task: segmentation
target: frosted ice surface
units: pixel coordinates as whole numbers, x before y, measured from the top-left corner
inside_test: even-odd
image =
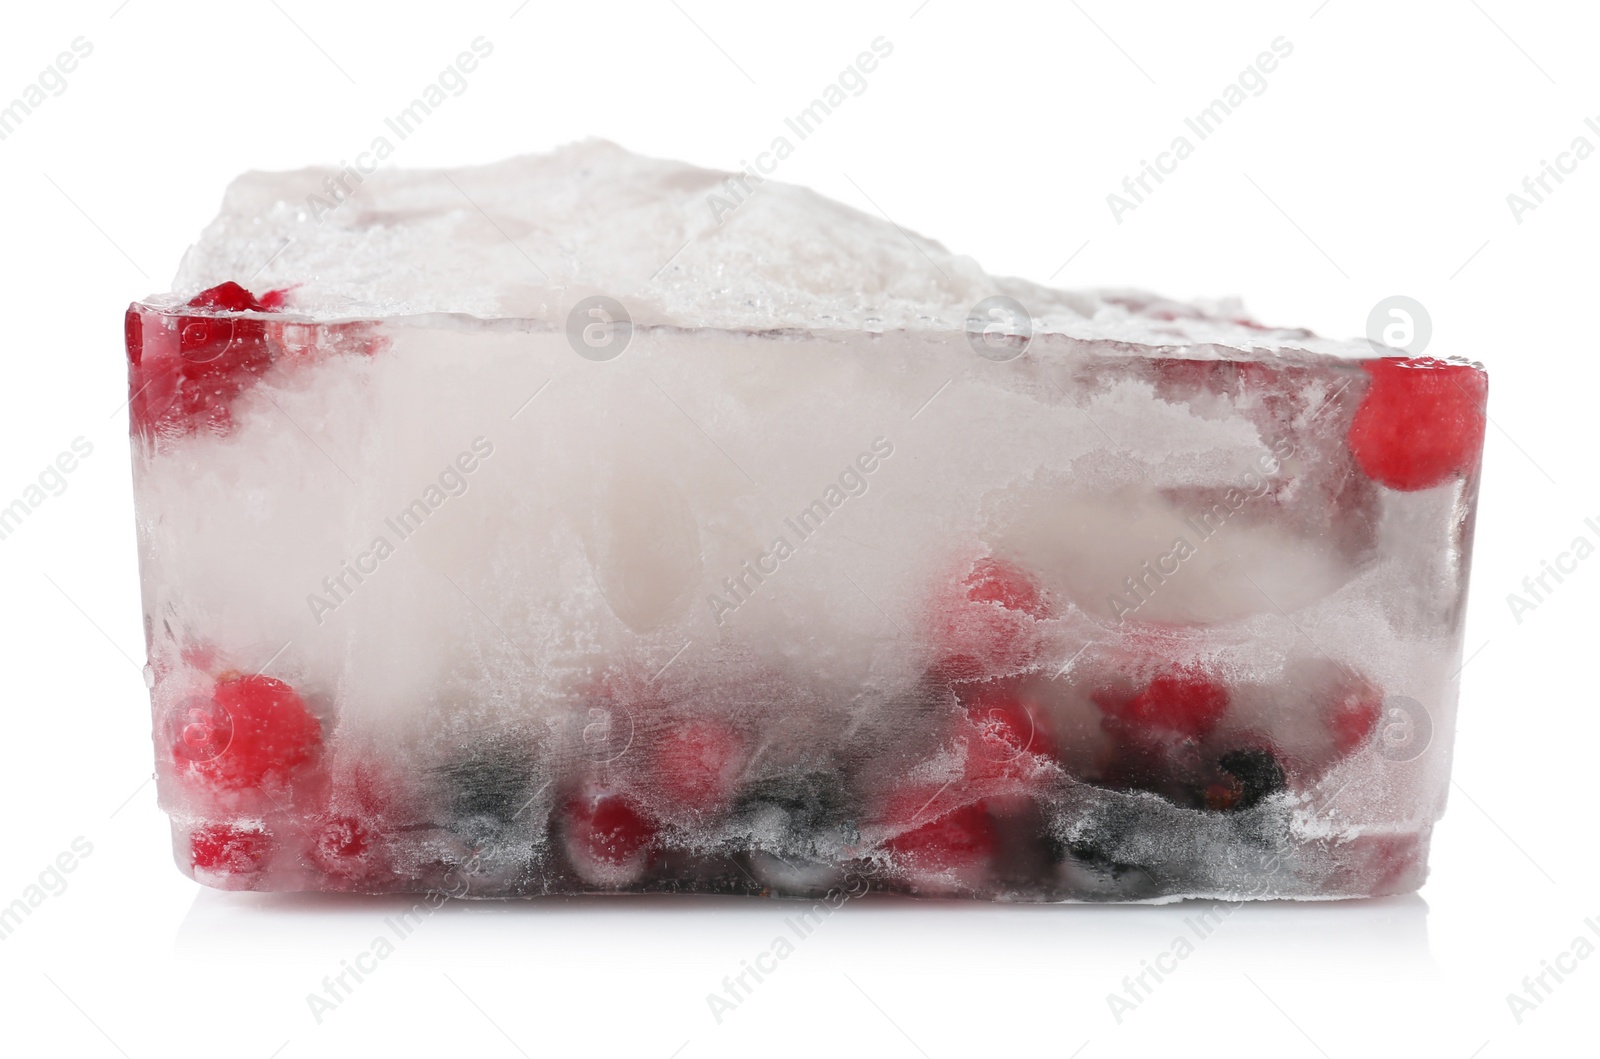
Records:
[[[1134,293],[1067,292],[986,274],[977,263],[916,234],[800,187],[769,180],[721,216],[707,205],[709,195],[733,202],[727,173],[637,156],[605,141],[586,141],[551,153],[450,171],[382,169],[365,176],[325,168],[243,175],[228,189],[221,214],[183,261],[174,289],[184,295],[249,275],[260,289],[293,287],[295,312],[317,319],[369,318],[439,312],[564,323],[566,307],[590,290],[623,297],[636,323],[752,330],[944,330],[961,327],[974,303],[995,294],[1019,298],[1031,312],[1038,332],[1162,345],[1216,343],[1242,350],[1276,349],[1288,345],[1331,351],[1351,349],[1296,330],[1241,324],[1237,305],[1223,301],[1210,312]]]
[[[1431,827],[1444,806],[1483,418],[1484,374],[1472,364],[1401,358],[1252,322],[1226,301],[1202,309],[1135,292],[1070,293],[988,276],[969,258],[803,189],[768,183],[717,223],[705,203],[727,176],[589,141],[545,156],[450,171],[381,170],[335,200],[333,170],[242,176],[166,294],[129,310],[130,411],[160,789],[183,870],[216,886],[266,889],[443,890],[471,897],[629,889],[817,895],[838,886],[1019,900],[1166,900],[1186,895],[1322,898],[1406,892],[1422,882]],[[633,320],[626,342],[599,358],[568,330],[595,295],[617,300]],[[964,330],[975,305],[1000,295],[1024,305],[1033,334],[988,347]]]

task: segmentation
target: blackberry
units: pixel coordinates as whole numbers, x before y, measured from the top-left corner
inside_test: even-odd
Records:
[[[1270,752],[1257,748],[1228,751],[1218,761],[1219,768],[1231,778],[1236,796],[1229,805],[1221,806],[1225,811],[1240,811],[1252,808],[1268,796],[1283,791],[1287,786],[1282,768]]]

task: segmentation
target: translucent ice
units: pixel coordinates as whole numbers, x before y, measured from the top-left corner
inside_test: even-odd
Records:
[[[625,889],[810,894],[840,885],[1021,900],[1364,896],[1414,890],[1446,795],[1486,383],[1476,365],[1396,357],[1250,321],[1235,304],[1198,308],[1136,293],[1067,293],[986,275],[971,259],[801,189],[766,183],[717,222],[705,201],[728,176],[592,143],[470,170],[247,174],[181,268],[175,293],[132,306],[127,331],[139,535],[160,790],[185,872],[231,889],[445,890],[474,897]]]

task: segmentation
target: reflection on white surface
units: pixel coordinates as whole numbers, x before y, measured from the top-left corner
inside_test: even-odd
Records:
[[[781,936],[840,965],[889,962],[920,970],[947,963],[952,953],[961,953],[962,967],[1039,963],[1140,971],[1141,960],[1182,965],[1200,957],[1241,968],[1270,967],[1274,961],[1363,966],[1394,973],[1435,972],[1428,934],[1428,905],[1417,895],[1363,901],[1228,903],[1193,900],[1169,905],[1012,905],[949,901],[920,901],[875,895],[849,902],[826,916],[805,902],[692,896],[559,897],[508,901],[445,901],[432,911],[421,895],[383,896],[228,893],[201,889],[176,935],[179,958],[255,957],[349,959],[384,939],[395,949],[426,948],[436,956],[518,960],[536,951],[550,960],[682,964],[700,957],[739,961]]]

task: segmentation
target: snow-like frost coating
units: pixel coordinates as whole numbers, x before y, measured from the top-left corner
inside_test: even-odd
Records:
[[[993,294],[1015,297],[1029,310],[1037,333],[1161,346],[1214,344],[1241,351],[1305,350],[1359,355],[1367,348],[1331,342],[1299,330],[1247,324],[1237,303],[1223,300],[1203,310],[1132,292],[1067,292],[1012,278],[989,276],[976,261],[889,222],[796,186],[768,180],[717,222],[707,196],[726,193],[728,173],[634,155],[609,142],[590,140],[541,155],[452,170],[381,169],[356,181],[330,168],[245,173],[228,188],[221,213],[184,259],[173,289],[182,296],[245,275],[262,287],[293,287],[290,308],[315,320],[443,313],[534,320],[560,327],[575,300],[596,291],[622,299],[636,323],[738,330],[960,330],[972,305]],[[356,193],[339,200],[327,189],[340,179]]]

